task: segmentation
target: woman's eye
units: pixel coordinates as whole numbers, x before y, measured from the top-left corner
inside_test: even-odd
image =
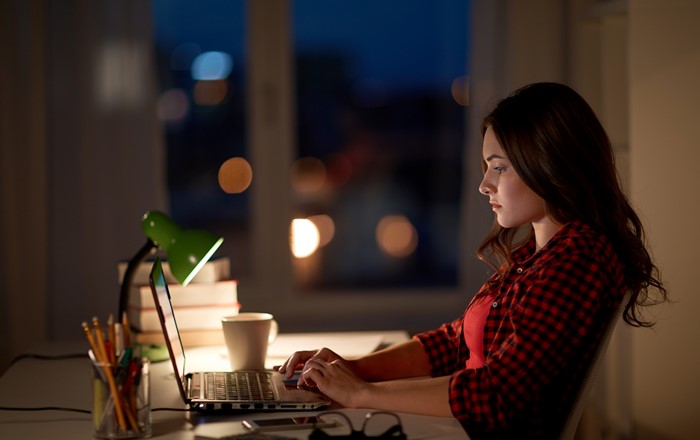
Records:
[[[506,167],[500,166],[493,167],[495,168],[493,169],[499,174],[503,173],[505,171]]]

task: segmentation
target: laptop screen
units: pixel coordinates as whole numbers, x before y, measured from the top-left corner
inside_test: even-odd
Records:
[[[156,257],[150,276],[150,282],[157,310],[163,324],[164,336],[169,342],[167,345],[172,361],[175,375],[179,378],[184,377],[185,369],[185,355],[174,316],[168,288],[163,271],[160,259]]]

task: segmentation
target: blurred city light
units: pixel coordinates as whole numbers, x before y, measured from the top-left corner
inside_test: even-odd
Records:
[[[451,93],[454,100],[460,105],[464,107],[469,106],[470,98],[470,89],[469,76],[459,76],[452,81],[451,88]]]
[[[319,231],[315,224],[308,219],[293,219],[291,224],[290,237],[290,245],[292,253],[296,258],[304,258],[310,256],[318,249],[320,241],[320,236]]]
[[[216,51],[210,51],[199,54],[192,63],[192,78],[196,80],[218,80],[227,78],[231,72],[233,65],[232,59],[230,55],[224,52]]]
[[[292,187],[298,192],[304,194],[312,193],[321,189],[324,185],[326,181],[326,166],[321,160],[314,157],[306,157],[298,158],[292,165],[291,170],[291,179]]]
[[[246,159],[239,157],[235,157],[227,160],[220,166],[218,173],[218,178],[219,184],[223,191],[234,194],[243,192],[250,186],[253,177],[252,168]]]
[[[210,106],[221,104],[227,96],[228,90],[228,85],[226,80],[201,80],[194,85],[193,96],[194,101],[197,105]]]
[[[398,258],[405,257],[411,255],[417,247],[418,241],[417,233],[413,225],[405,216],[399,215],[390,215],[381,219],[376,228],[376,239],[380,249],[390,256]]]
[[[187,96],[182,89],[177,88],[164,91],[158,98],[157,103],[157,113],[160,120],[164,122],[178,122],[184,119],[187,115],[189,111],[189,101]]]
[[[326,215],[316,215],[308,217],[308,220],[312,221],[318,230],[319,232],[319,247],[322,247],[326,245],[332,240],[335,233],[335,224],[333,220],[330,216]]]

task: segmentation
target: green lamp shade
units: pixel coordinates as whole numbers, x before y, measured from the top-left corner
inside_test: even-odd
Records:
[[[166,252],[171,272],[177,281],[183,285],[187,285],[222,244],[223,238],[202,230],[185,230],[181,228],[166,215],[158,211],[149,211],[144,214],[142,221],[142,227],[147,237],[155,243],[158,247]]]

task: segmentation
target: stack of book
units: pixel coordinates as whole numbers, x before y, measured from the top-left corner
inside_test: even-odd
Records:
[[[183,345],[188,346],[219,345],[224,343],[221,322],[222,317],[238,314],[240,307],[237,296],[237,281],[231,279],[229,258],[221,257],[209,261],[186,287],[179,284],[173,276],[167,263],[163,261],[163,268]],[[127,315],[136,342],[144,344],[162,344],[164,341],[159,319],[148,280],[153,261],[146,261],[141,264],[135,272],[129,296]],[[122,262],[118,263],[119,281],[121,285],[128,263]]]

